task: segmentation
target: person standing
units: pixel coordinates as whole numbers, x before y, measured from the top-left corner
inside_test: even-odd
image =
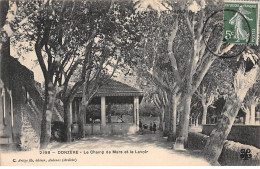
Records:
[[[153,129],[153,125],[151,121],[150,124],[150,130],[152,134]]]
[[[153,124],[153,129],[155,135],[156,130],[156,126],[157,128],[155,121]]]
[[[139,124],[139,130],[142,131],[142,123],[140,119]]]
[[[139,134],[143,135],[143,128],[141,120],[139,122]]]

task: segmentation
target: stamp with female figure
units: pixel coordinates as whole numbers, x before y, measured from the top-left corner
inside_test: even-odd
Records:
[[[228,43],[241,44],[245,44],[258,45],[259,20],[259,0],[258,2],[250,1],[227,1],[225,2],[224,11],[224,24],[223,39]]]

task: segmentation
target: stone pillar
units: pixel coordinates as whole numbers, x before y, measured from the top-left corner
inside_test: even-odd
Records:
[[[6,116],[6,99],[5,90],[4,88],[2,93],[3,97],[3,117],[5,120]]]
[[[4,115],[3,106],[4,108],[3,99],[3,93],[2,93],[4,89],[5,88],[0,88],[0,137],[3,136],[4,136],[4,122],[3,124],[4,120]]]
[[[139,97],[136,97],[136,117],[137,121],[136,124],[139,128],[139,123],[140,119],[139,114]]]
[[[10,105],[11,119],[11,126],[14,127],[14,114],[13,107],[13,103],[12,90],[10,90]]]
[[[102,126],[106,126],[106,109],[105,96],[102,96],[101,99],[101,124]]]
[[[81,100],[78,100],[78,105],[77,110],[78,116],[78,120],[79,122],[81,107],[82,109],[82,104]],[[86,116],[85,118],[86,113],[85,111],[83,116],[84,118],[84,123],[86,119]],[[85,126],[85,123],[84,124]]]
[[[78,108],[79,106],[78,107],[79,103],[78,104],[79,101],[75,99],[74,104],[74,118],[76,123],[78,123],[78,118],[79,110]]]
[[[133,114],[134,112],[134,125],[135,123],[138,127],[139,125],[139,97],[134,97]]]
[[[136,124],[136,100],[134,96],[133,105],[133,123]]]
[[[69,115],[69,126],[71,126],[72,122],[72,102],[70,102]]]

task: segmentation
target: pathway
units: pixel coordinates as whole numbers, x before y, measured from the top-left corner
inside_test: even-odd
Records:
[[[90,136],[81,140],[75,141],[69,144],[67,143],[60,143],[54,142],[49,145],[49,148],[53,150],[63,150],[66,154],[65,150],[79,150],[79,156],[85,159],[84,163],[90,165],[169,165],[209,165],[207,162],[197,156],[196,152],[188,151],[174,151],[172,148],[172,143],[166,142],[167,139],[162,137],[160,132],[156,134],[133,135],[121,136]]]

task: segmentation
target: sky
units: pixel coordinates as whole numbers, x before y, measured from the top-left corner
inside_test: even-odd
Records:
[[[31,52],[26,54],[24,54],[24,59],[18,56],[17,54],[17,50],[14,46],[10,45],[10,52],[11,56],[15,57],[13,58],[18,58],[19,62],[23,65],[25,66],[30,70],[34,72],[34,79],[38,82],[42,84],[44,81],[43,73],[42,72],[40,66],[35,64],[34,60],[38,59],[37,58],[35,52]]]

